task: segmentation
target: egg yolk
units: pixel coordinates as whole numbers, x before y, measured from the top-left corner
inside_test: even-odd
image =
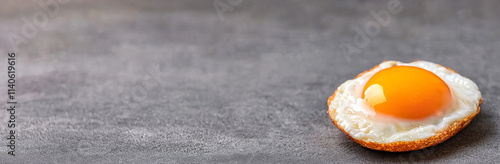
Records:
[[[408,66],[394,66],[380,71],[370,78],[364,87],[362,97],[364,99],[373,107],[376,113],[381,113],[389,116],[406,119],[414,119],[412,120],[422,119],[441,112],[450,106],[452,97],[448,86],[440,77],[429,71],[418,67]]]

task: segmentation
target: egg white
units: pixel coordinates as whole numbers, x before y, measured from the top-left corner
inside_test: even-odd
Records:
[[[455,122],[463,119],[476,111],[481,99],[481,94],[477,86],[473,81],[454,72],[440,65],[431,62],[423,61],[417,61],[409,63],[404,63],[396,61],[386,61],[381,63],[378,67],[353,80],[349,80],[340,85],[334,98],[329,107],[330,112],[333,112],[334,118],[338,124],[352,137],[356,139],[380,143],[388,143],[400,141],[413,141],[427,138],[433,136]],[[377,116],[373,108],[363,99],[361,99],[362,92],[365,84],[374,74],[383,69],[399,65],[420,67],[434,73],[442,79],[449,87],[451,91],[453,100],[450,109],[445,110],[441,115],[431,116],[422,120],[415,121],[405,120],[381,116]],[[384,117],[384,119],[379,118]]]

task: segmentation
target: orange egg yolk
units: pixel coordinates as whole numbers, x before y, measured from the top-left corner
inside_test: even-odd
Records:
[[[441,112],[450,106],[452,98],[450,90],[448,86],[440,77],[429,71],[418,67],[408,66],[394,66],[380,71],[370,78],[364,87],[362,97],[364,99],[372,106],[377,114],[381,113],[390,116],[398,118],[418,120]]]

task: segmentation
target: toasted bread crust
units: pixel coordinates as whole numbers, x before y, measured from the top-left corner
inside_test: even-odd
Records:
[[[436,145],[440,143],[445,141],[455,135],[460,131],[464,129],[480,111],[480,105],[484,99],[481,98],[477,108],[476,112],[459,121],[457,121],[450,125],[445,129],[438,132],[433,136],[428,138],[412,141],[402,141],[387,143],[379,143],[368,141],[359,140],[352,137],[339,125],[335,119],[334,115],[335,109],[332,110],[328,109],[328,113],[334,125],[344,133],[352,140],[357,143],[365,147],[375,150],[387,151],[392,152],[401,152],[417,150]],[[329,107],[331,103],[334,99],[338,89],[328,98],[327,103]],[[378,65],[369,70],[359,74],[356,78],[360,77],[366,73],[373,70],[378,67]],[[446,68],[456,73],[457,72],[447,67]]]

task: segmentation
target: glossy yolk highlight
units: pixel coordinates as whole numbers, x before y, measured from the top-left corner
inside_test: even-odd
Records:
[[[380,71],[370,78],[364,87],[362,97],[364,99],[374,108],[376,113],[380,113],[398,118],[409,119],[422,119],[434,114],[436,114],[449,107],[452,98],[450,89],[446,83],[439,77],[433,73],[422,68],[410,66],[394,66]]]

